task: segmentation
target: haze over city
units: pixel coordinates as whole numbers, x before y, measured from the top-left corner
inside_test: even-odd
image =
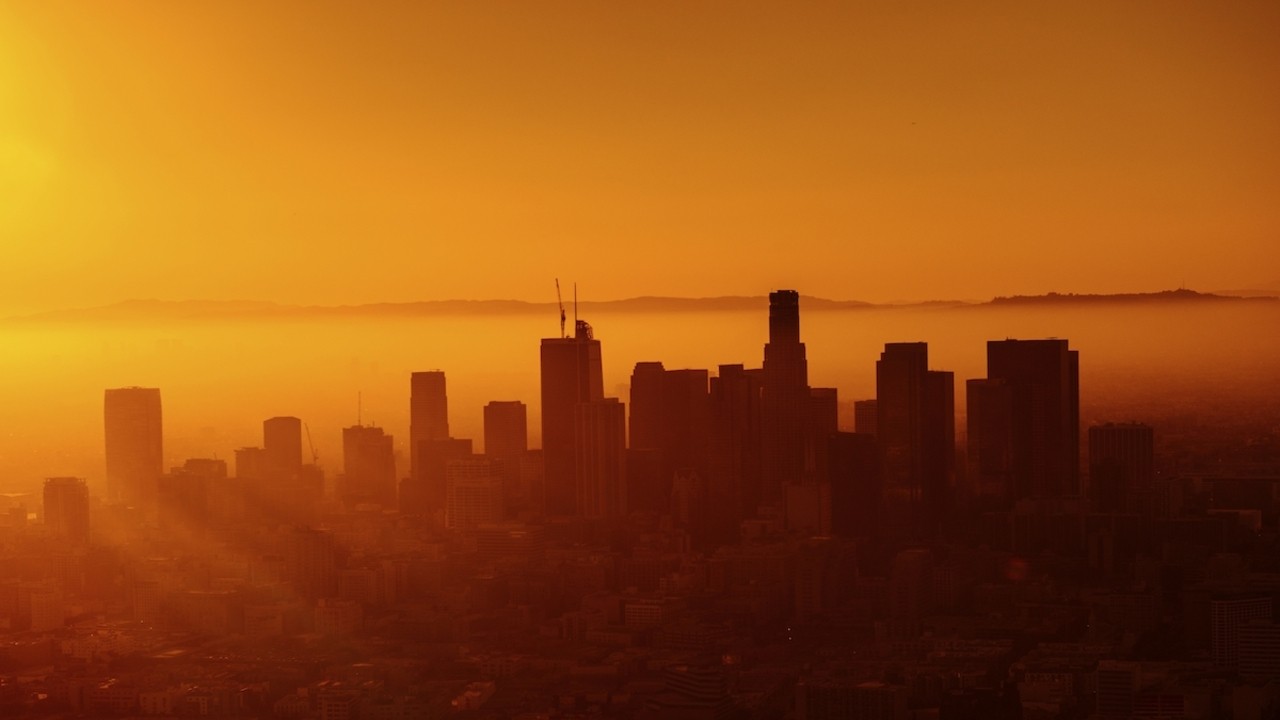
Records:
[[[0,0],[0,715],[20,717],[579,720],[1095,720],[1280,718],[1280,160],[1280,4],[1263,2],[1189,3],[517,3]]]

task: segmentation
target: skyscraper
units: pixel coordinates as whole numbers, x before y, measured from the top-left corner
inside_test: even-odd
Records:
[[[396,480],[393,447],[393,438],[378,427],[358,425],[343,429],[344,471],[344,480],[341,494],[347,503],[373,502],[387,508],[395,507],[396,502]]]
[[[1014,501],[1013,465],[1013,400],[1011,384],[1000,379],[971,379],[966,382],[967,394],[967,493],[982,506],[995,507],[1007,506]]]
[[[626,502],[625,407],[617,398],[605,398],[599,400],[580,403],[575,407],[575,439],[578,513],[586,519],[616,519],[624,517],[627,511]]]
[[[410,404],[410,477],[418,479],[421,473],[420,458],[422,443],[429,440],[441,440],[449,437],[447,398],[445,374],[440,369],[411,373]]]
[[[1150,426],[1138,423],[1124,424],[1107,424],[1090,427],[1088,432],[1089,476],[1090,495],[1094,509],[1101,512],[1134,512],[1149,507],[1154,480],[1154,432]]]
[[[1067,339],[989,341],[987,355],[988,379],[1004,381],[1008,387],[1012,495],[1012,501],[1028,497],[1059,497],[1079,495],[1079,372],[1077,351],[1069,349]]]
[[[923,470],[924,414],[928,365],[927,343],[888,343],[876,364],[877,402],[877,438],[884,454],[884,498],[890,503],[915,505],[920,501]]]
[[[302,421],[295,417],[281,416],[268,419],[263,422],[264,448],[264,461],[269,472],[277,479],[291,478],[300,471],[302,463]]]
[[[638,458],[641,453],[652,453],[646,469],[650,471],[633,479],[640,485],[629,488],[637,506],[630,509],[661,514],[666,512],[672,492],[672,482],[677,472],[691,473],[704,481],[707,476],[709,444],[709,374],[706,370],[694,369],[666,370],[659,362],[641,362],[636,364],[631,380],[630,434],[632,455]]]
[[[929,370],[927,343],[888,343],[877,364],[876,437],[884,456],[883,498],[887,510],[896,515],[894,522],[912,531],[935,532],[948,509],[954,474],[954,376],[951,372]]]
[[[769,340],[764,349],[762,403],[764,480],[762,491],[766,502],[781,503],[785,484],[800,483],[805,479],[805,452],[807,432],[811,415],[811,396],[809,392],[805,346],[800,340],[799,309],[799,294],[793,290],[779,290],[770,294],[769,321]]]
[[[576,410],[578,404],[603,399],[603,379],[600,341],[594,339],[591,325],[579,319],[575,325],[574,337],[542,339],[541,346],[541,410],[543,454],[545,466],[545,507],[547,513],[555,515],[573,515],[578,509]]]
[[[88,543],[90,533],[89,496],[87,485],[83,479],[72,477],[47,478],[43,487],[44,520],[46,525],[60,537],[70,542],[79,544]]]
[[[105,390],[104,402],[106,472],[109,497],[131,504],[154,506],[159,478],[163,473],[163,448],[160,391],[155,388],[130,387]]]
[[[491,401],[485,407],[483,412],[485,455],[498,458],[521,454],[528,450],[527,431],[527,409],[524,403],[519,401]]]
[[[484,407],[484,453],[494,464],[495,470],[501,477],[505,510],[513,514],[529,506],[530,500],[525,470],[531,465],[528,454],[527,409],[524,403],[517,401],[491,401]]]
[[[717,543],[731,543],[738,538],[740,521],[754,516],[761,499],[761,421],[760,392],[762,371],[758,369],[749,370],[738,364],[720,365],[717,377],[710,378],[710,437],[708,490],[710,538]]]

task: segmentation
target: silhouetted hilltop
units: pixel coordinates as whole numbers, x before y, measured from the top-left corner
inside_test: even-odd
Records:
[[[453,300],[323,306],[293,305],[262,301],[228,301],[136,299],[99,307],[53,311],[8,318],[4,322],[85,322],[200,321],[250,319],[290,319],[364,317],[402,317],[444,315],[486,315],[555,313],[557,303],[510,300]],[[962,308],[979,309],[990,307],[1096,305],[1111,303],[1159,303],[1275,301],[1276,297],[1258,296],[1242,297],[1181,289],[1154,293],[1099,294],[1050,293],[1045,295],[998,297],[987,302],[935,301],[883,304],[802,296],[802,303],[807,311],[928,308],[933,309]],[[587,316],[604,313],[719,312],[757,311],[768,306],[768,296],[726,296],[702,298],[644,296],[633,298],[603,301],[579,301],[578,313]],[[572,313],[572,305],[566,302],[566,309]]]
[[[1148,293],[1090,294],[1062,294],[1054,292],[1043,295],[996,297],[985,305],[1003,306],[1016,305],[1134,303],[1167,303],[1256,300],[1273,300],[1268,297],[1241,297],[1199,292],[1187,289],[1179,289]]]

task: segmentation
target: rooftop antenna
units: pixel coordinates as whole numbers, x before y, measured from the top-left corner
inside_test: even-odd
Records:
[[[557,298],[559,309],[561,339],[566,337],[565,329],[566,321],[566,314],[561,295],[561,292],[558,277],[555,281],[557,293]]]
[[[576,280],[574,286],[574,292],[573,301],[575,316],[575,334],[578,321],[578,308],[577,291]]]

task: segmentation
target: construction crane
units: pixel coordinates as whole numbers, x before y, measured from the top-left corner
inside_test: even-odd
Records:
[[[565,309],[561,295],[560,285],[557,277],[555,281],[557,293],[557,298],[559,309],[561,339],[565,338],[566,314]],[[575,294],[576,292],[576,283],[575,285]]]
[[[312,463],[313,465],[318,467],[318,454],[314,447],[311,436],[308,424],[304,423],[304,428],[306,431],[308,445],[311,451]]]

